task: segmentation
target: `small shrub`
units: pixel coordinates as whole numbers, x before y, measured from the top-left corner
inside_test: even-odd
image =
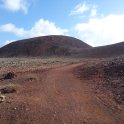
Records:
[[[0,89],[1,94],[14,93],[16,92],[16,89],[15,88],[11,86],[8,86]]]
[[[3,79],[11,79],[15,77],[16,75],[15,76],[14,72],[8,72],[8,73],[4,75]]]

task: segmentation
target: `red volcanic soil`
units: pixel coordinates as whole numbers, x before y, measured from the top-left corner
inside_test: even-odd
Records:
[[[90,61],[86,60],[79,64],[73,64],[56,67],[49,69],[30,71],[24,72],[22,73],[20,72],[16,74],[17,76],[12,79],[6,80],[1,80],[0,84],[6,84],[11,82],[14,85],[16,85],[17,93],[11,93],[6,95],[6,100],[0,104],[0,121],[3,124],[122,124],[124,121],[124,103],[123,105],[124,97],[124,91],[123,87],[124,85],[123,80],[124,70],[119,69],[124,66],[123,64],[123,60],[119,59],[109,60],[101,60],[95,59]]]
[[[83,49],[90,48],[92,47],[82,41],[72,37],[59,35],[52,35],[50,36],[37,37],[35,38],[27,39],[14,42],[11,43],[5,46],[0,49],[0,56],[3,57],[13,57],[35,56],[64,56],[71,55],[73,51],[74,52],[78,50],[79,49]]]

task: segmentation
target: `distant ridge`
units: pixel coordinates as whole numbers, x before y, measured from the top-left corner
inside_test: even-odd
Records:
[[[83,49],[77,54],[81,57],[92,57],[95,58],[93,57],[97,58],[101,57],[99,58],[104,57],[110,57],[124,55],[124,42],[120,42],[120,43],[113,44],[104,46],[96,47],[89,48],[84,50]]]
[[[110,45],[103,46],[97,47],[92,47],[84,42],[80,40],[69,36],[57,35],[50,35],[48,36],[44,36],[27,39],[22,40],[13,42],[9,44],[4,46],[5,47],[0,48],[0,57],[36,57],[55,56],[67,56],[82,57],[95,58],[108,57],[124,55],[124,42],[122,42]]]
[[[78,39],[72,37],[60,35],[52,35],[48,36],[44,36],[38,37],[16,41],[4,46],[5,47],[0,48],[0,57],[21,57],[34,56],[32,57],[41,56],[63,56],[72,55],[73,53],[74,52],[79,50],[77,49],[82,49],[91,48],[91,46]]]

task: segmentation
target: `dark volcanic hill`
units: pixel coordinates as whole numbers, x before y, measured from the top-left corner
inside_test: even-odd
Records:
[[[4,46],[5,47],[0,48],[0,57],[30,57],[54,56],[67,56],[86,57],[95,58],[102,57],[108,57],[124,55],[124,42],[119,43],[105,46],[96,47],[92,47],[84,42],[78,39],[72,37],[60,35],[49,35],[51,36],[46,36],[38,37],[16,41]]]
[[[86,57],[97,57],[95,58],[100,57],[108,57],[117,56],[124,55],[124,42],[119,42],[121,43],[118,43],[110,45],[102,46],[98,47],[94,47],[86,49],[84,49],[80,50],[77,54],[79,55],[77,56]]]
[[[72,37],[59,35],[51,35],[49,36],[45,36],[39,37],[28,39],[21,40],[19,41],[13,42],[5,46],[0,49],[0,56],[3,57],[8,57],[31,56],[48,56],[55,55],[62,56],[74,54],[72,53],[79,50],[78,49],[92,48],[89,45],[83,42],[82,41]]]

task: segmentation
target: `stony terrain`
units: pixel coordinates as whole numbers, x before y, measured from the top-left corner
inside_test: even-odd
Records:
[[[0,66],[0,89],[1,93],[0,98],[0,121],[3,124],[122,124],[124,120],[124,83],[123,79],[124,73],[124,57],[120,55],[120,57],[96,59],[62,58],[0,58]]]

